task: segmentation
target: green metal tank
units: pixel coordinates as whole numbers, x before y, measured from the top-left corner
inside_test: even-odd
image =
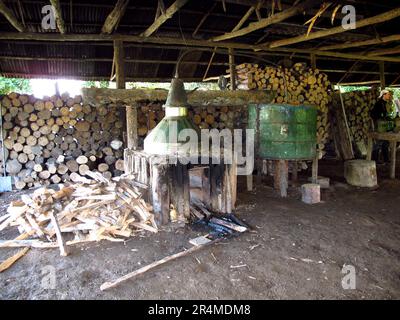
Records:
[[[259,108],[259,143],[258,156],[265,159],[303,160],[312,159],[316,156],[317,132],[317,109],[309,106],[298,106],[279,104],[263,104],[259,105],[251,104],[248,109],[248,128],[257,130],[257,108]],[[257,134],[255,138],[257,142]]]

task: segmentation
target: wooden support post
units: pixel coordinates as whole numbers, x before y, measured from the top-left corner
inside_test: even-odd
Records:
[[[312,167],[312,182],[313,184],[317,184],[318,182],[318,150],[316,156],[313,160]]]
[[[281,197],[287,197],[288,181],[288,161],[286,160],[277,160],[273,163],[275,164],[274,185],[275,189],[279,190]]]
[[[176,210],[178,214],[178,220],[187,222],[190,217],[190,183],[189,179],[188,166],[177,162],[177,165],[169,165],[169,183],[171,204],[173,205]]]
[[[126,88],[125,81],[125,69],[124,62],[125,64],[124,58],[125,60],[124,53],[123,42],[119,40],[114,40],[114,59],[116,75],[116,81],[117,89],[124,89]]]
[[[292,181],[293,183],[297,183],[298,179],[298,162],[296,161],[291,162],[293,163],[292,170]]]
[[[313,53],[310,54],[310,58],[311,68],[313,69],[317,69],[316,59],[316,55]]]
[[[247,191],[253,191],[253,176],[252,174],[247,176],[246,177]]]
[[[202,196],[203,204],[210,209],[211,209],[212,205],[211,204],[211,189],[210,176],[210,172],[209,168],[204,168],[201,178],[202,180]]]
[[[127,147],[130,149],[136,150],[138,147],[138,136],[137,129],[138,125],[137,118],[137,104],[132,104],[134,105],[128,106],[126,108],[126,114],[127,124],[126,122],[127,130]]]
[[[158,226],[159,225],[167,224],[170,219],[170,199],[168,179],[168,169],[166,165],[155,163],[150,163],[151,173],[151,199],[156,222]]]
[[[236,90],[236,73],[234,55],[234,51],[231,47],[231,49],[229,49],[229,58],[230,74],[231,86],[231,90]]]
[[[380,61],[382,62],[379,62],[380,81],[381,90],[385,89],[386,85],[385,74],[385,65],[384,61]]]
[[[370,136],[368,136],[367,151],[367,155],[366,160],[369,160],[369,162],[372,158],[373,142],[373,138]]]
[[[396,141],[392,141],[390,142],[391,152],[391,162],[390,173],[390,177],[391,179],[395,179],[396,163],[396,153],[397,143]]]
[[[222,212],[222,201],[221,196],[222,192],[223,176],[223,166],[214,164],[210,164],[210,176],[211,198],[211,209],[216,211],[218,212]]]

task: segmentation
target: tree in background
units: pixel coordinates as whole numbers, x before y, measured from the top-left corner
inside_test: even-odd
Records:
[[[98,88],[109,88],[110,85],[109,81],[85,81],[83,85],[84,88],[89,88],[93,87]]]
[[[0,77],[0,94],[8,94],[12,92],[23,93],[31,93],[32,91],[29,79],[15,78],[10,78]]]

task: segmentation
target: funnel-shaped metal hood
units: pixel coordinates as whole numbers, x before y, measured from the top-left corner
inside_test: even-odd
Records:
[[[171,87],[164,107],[166,116],[161,121],[147,136],[144,141],[144,151],[151,154],[168,155],[177,155],[188,156],[188,145],[189,141],[198,145],[199,139],[199,129],[187,116],[187,95],[184,86],[183,81],[177,78],[173,78],[171,83]],[[186,133],[191,132],[193,133],[192,137],[184,139],[178,139],[183,137],[179,134],[185,129],[189,129],[192,131],[185,131]]]

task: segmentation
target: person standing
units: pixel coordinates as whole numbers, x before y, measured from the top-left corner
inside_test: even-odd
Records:
[[[378,99],[371,111],[370,115],[373,121],[373,130],[378,132],[378,122],[391,120],[395,118],[397,113],[393,102],[393,93],[389,90],[382,90]],[[379,151],[381,150],[383,158],[384,163],[389,163],[389,142],[385,140],[378,140],[374,145],[372,153],[372,159],[379,163]]]

